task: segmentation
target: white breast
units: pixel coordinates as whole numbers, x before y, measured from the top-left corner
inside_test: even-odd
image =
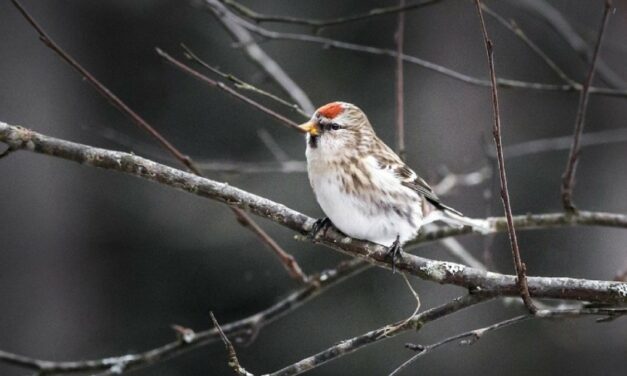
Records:
[[[370,195],[351,194],[341,188],[342,180],[340,176],[342,172],[332,168],[327,156],[322,155],[317,149],[308,148],[307,153],[309,179],[319,204],[324,212],[337,228],[347,235],[356,238],[370,241],[387,246],[391,245],[398,235],[402,244],[416,236],[421,224],[422,216],[420,197],[412,191],[400,185],[397,179],[391,179],[388,173],[377,171],[372,171],[373,186],[381,189],[380,194]],[[385,193],[390,189],[401,190],[405,193],[399,197],[393,197]]]

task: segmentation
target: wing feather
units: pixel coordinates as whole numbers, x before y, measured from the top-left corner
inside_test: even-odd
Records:
[[[418,175],[410,168],[386,145],[381,142],[382,147],[386,148],[381,153],[377,153],[373,155],[380,169],[382,169],[391,171],[396,177],[400,179],[402,185],[411,189],[419,194],[435,207],[441,210],[450,211],[458,215],[462,215],[460,212],[442,203],[440,199],[426,181]]]

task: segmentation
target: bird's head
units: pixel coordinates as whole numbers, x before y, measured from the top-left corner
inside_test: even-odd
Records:
[[[303,130],[307,132],[307,139],[309,147],[314,148],[321,148],[327,151],[357,146],[364,138],[369,138],[374,135],[373,129],[364,112],[356,106],[352,104],[344,102],[331,102],[317,109],[309,121],[299,126]]]

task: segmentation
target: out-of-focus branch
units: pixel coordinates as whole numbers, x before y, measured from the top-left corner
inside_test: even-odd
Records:
[[[110,374],[116,374],[148,366],[182,354],[199,347],[219,341],[218,329],[214,328],[184,336],[179,335],[177,340],[144,352],[91,360],[57,362],[37,359],[6,352],[0,350],[0,361],[9,364],[37,371],[43,374],[60,374],[104,370]],[[245,343],[253,339],[263,327],[285,315],[340,282],[366,269],[368,265],[363,260],[354,259],[340,263],[336,268],[324,271],[318,275],[312,277],[306,285],[296,290],[280,301],[264,310],[241,320],[235,321],[222,326],[223,332],[232,338],[241,338]]]
[[[575,182],[575,177],[580,149],[580,140],[584,125],[588,104],[590,87],[592,84],[602,42],[604,36],[612,5],[611,0],[606,0],[603,16],[592,58],[585,82],[580,95],[575,124],[572,144],[565,170],[562,176],[561,194],[562,204],[565,210],[571,212],[577,211],[573,201],[573,190]]]
[[[288,101],[260,88],[242,80],[232,74],[224,73],[217,68],[212,66],[202,59],[188,47],[182,43],[181,46],[183,48],[185,57],[189,60],[193,61],[214,73],[234,83],[234,85],[237,89],[250,91],[268,98],[297,112],[305,117],[310,117],[298,104],[288,102]]]
[[[275,62],[256,42],[248,30],[241,26],[237,21],[235,16],[221,3],[217,0],[211,0],[213,4],[212,8],[214,14],[227,30],[244,50],[249,58],[268,74],[307,114],[313,114],[315,108],[308,96],[289,76],[280,65]]]
[[[404,112],[404,70],[402,57],[404,48],[405,15],[402,11],[401,11],[398,15],[398,24],[395,36],[396,45],[397,49],[395,78],[396,116],[396,128],[397,150],[398,155],[404,160],[405,158],[405,136],[404,123],[405,119]],[[405,3],[405,0],[400,0],[399,7],[404,7]]]
[[[592,49],[588,44],[575,30],[561,12],[548,2],[544,0],[515,0],[509,2],[515,6],[529,11],[543,20],[586,62],[591,63],[594,54]],[[602,80],[614,88],[624,88],[627,84],[625,80],[608,66],[603,60],[599,59],[597,63],[597,70]]]
[[[484,19],[480,0],[475,0],[475,2],[479,17],[485,46],[490,74],[492,94],[493,120],[493,128],[492,132],[495,143],[500,181],[501,189],[501,197],[507,221],[508,229],[508,233],[513,255],[515,269],[517,274],[517,283],[519,287],[520,293],[525,305],[533,315],[537,310],[531,298],[527,284],[526,275],[526,267],[521,257],[513,218],[509,195],[507,179],[501,137],[501,126],[498,93],[493,52],[493,44],[488,35]]]
[[[40,39],[46,46],[52,50],[63,60],[67,63],[84,78],[87,82],[93,86],[95,90],[112,104],[118,110],[130,118],[132,122],[147,132],[166,150],[190,170],[198,174],[201,173],[193,164],[190,158],[182,153],[144,119],[112,92],[59,46],[43,29],[36,21],[17,0],[11,0],[14,5],[26,20],[35,30],[38,34]]]
[[[549,138],[546,138],[522,142],[517,144],[513,144],[505,147],[505,159],[522,157],[534,154],[553,151],[568,150],[571,148],[573,139],[572,135]],[[580,147],[604,145],[627,142],[627,128],[612,129],[582,133],[580,139]],[[494,158],[497,154],[491,149],[487,151],[489,157]]]
[[[491,16],[520,39],[537,55],[542,59],[549,68],[553,71],[566,83],[574,87],[578,87],[581,85],[568,76],[545,52],[541,50],[539,46],[529,39],[522,29],[512,20],[509,21],[494,11],[486,5],[482,3],[481,5],[484,12]]]
[[[383,15],[408,11],[421,8],[438,2],[441,0],[425,0],[405,5],[401,4],[394,6],[374,8],[366,12],[348,16],[325,20],[319,20],[315,19],[286,16],[270,15],[262,14],[251,9],[233,0],[221,0],[226,4],[235,10],[240,14],[256,22],[266,22],[287,23],[314,27],[316,31],[326,27],[335,26],[376,17]]]
[[[330,47],[364,53],[391,57],[395,58],[398,53],[394,50],[340,41],[329,38],[306,34],[288,33],[273,31],[247,21],[238,17],[216,0],[202,0],[207,7],[214,12],[228,12],[239,25],[260,37],[271,40],[288,40],[307,43],[319,44],[325,47]],[[404,54],[401,57],[405,62],[419,66],[472,85],[490,87],[490,81],[467,75],[423,59]],[[578,92],[580,88],[565,84],[557,85],[498,78],[497,83],[499,87],[545,91]],[[621,97],[627,97],[627,89],[610,89],[595,87],[590,87],[590,94]]]
[[[178,69],[205,84],[217,88],[263,112],[277,120],[288,127],[299,132],[303,133],[304,131],[298,127],[298,124],[253,100],[247,97],[221,82],[212,79],[191,68],[160,49],[156,47],[156,51],[158,55]]]
[[[189,156],[185,155],[123,101],[76,61],[57,44],[50,37],[28,12],[21,5],[17,0],[12,0],[13,4],[37,32],[45,45],[51,49],[81,75],[86,80],[106,99],[118,110],[129,117],[135,124],[146,131],[169,153],[182,164],[198,176],[202,176],[200,169],[196,166]],[[260,227],[245,212],[233,206],[231,209],[239,223],[243,226],[250,229],[269,249],[275,253],[292,278],[304,282],[307,278],[293,257],[286,252]]]
[[[74,161],[89,166],[121,172],[217,201],[251,212],[304,235],[309,234],[316,220],[283,205],[223,183],[201,177],[130,154],[102,149],[45,136],[29,130],[0,122],[0,141],[15,149],[22,149]],[[519,294],[515,276],[493,273],[489,273],[459,264],[430,260],[403,252],[401,262],[396,263],[397,270],[415,275],[424,279],[440,283],[457,285],[469,289],[475,289],[504,296],[511,296]],[[588,300],[598,302],[627,302],[627,284],[619,282],[585,280],[581,279],[542,277],[528,277],[531,296],[542,298],[553,298],[571,300]],[[346,254],[363,259],[372,264],[391,269],[391,261],[387,256],[387,247],[347,237],[332,228],[316,237],[313,241]],[[583,212],[579,215],[547,214],[522,216],[521,221],[533,227],[546,220],[555,225],[570,225],[580,223],[588,223],[627,227],[627,218],[621,215]],[[422,235],[422,241],[450,236],[455,231],[439,230]],[[502,218],[488,220],[494,231],[503,231],[506,221]],[[465,232],[461,229],[457,234]]]
[[[446,171],[441,180],[436,184],[431,187],[438,196],[444,196],[449,194],[454,189],[460,187],[467,187],[479,185],[481,184],[490,178],[492,174],[492,169],[488,166],[484,166],[477,170],[467,173],[457,174]]]

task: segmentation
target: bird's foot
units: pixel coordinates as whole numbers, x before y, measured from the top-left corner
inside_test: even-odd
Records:
[[[328,217],[324,217],[317,220],[316,221],[312,227],[312,228],[307,237],[310,239],[315,239],[320,233],[325,234],[329,227],[333,225],[329,218]]]
[[[386,255],[386,258],[392,258],[392,269],[394,274],[396,271],[396,267],[397,261],[401,259],[402,257],[402,250],[403,252],[402,246],[400,242],[400,235],[397,235],[396,239],[388,249],[388,251]]]

